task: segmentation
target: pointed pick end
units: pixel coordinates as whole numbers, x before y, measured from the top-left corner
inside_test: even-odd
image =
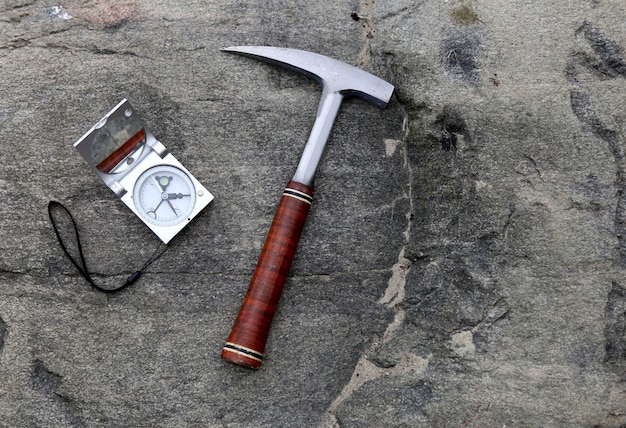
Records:
[[[261,46],[229,46],[231,47],[226,47],[220,48],[220,51],[228,52],[245,53],[252,53],[259,49],[260,48],[267,48],[269,47]]]
[[[276,58],[283,49],[269,46],[232,46],[220,48],[220,51],[225,52],[240,54],[246,56],[261,58],[267,61],[271,60]]]

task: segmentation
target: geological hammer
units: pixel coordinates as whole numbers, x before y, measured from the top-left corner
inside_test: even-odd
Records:
[[[281,66],[304,74],[320,83],[323,89],[315,122],[294,176],[283,192],[267,237],[243,302],[226,343],[221,352],[221,357],[231,362],[255,369],[260,367],[269,330],[285,282],[313,199],[313,179],[335,119],[343,99],[349,96],[359,96],[384,109],[390,99],[395,87],[387,82],[360,69],[319,54],[293,49],[262,46],[240,46],[221,49],[227,52],[233,52]]]

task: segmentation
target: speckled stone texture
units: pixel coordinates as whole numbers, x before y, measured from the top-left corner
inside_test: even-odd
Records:
[[[626,55],[626,3],[610,0],[501,2],[491,0],[218,1],[8,0],[0,4],[0,231],[0,427],[183,426],[230,427],[626,427]],[[243,297],[281,193],[294,172],[314,120],[321,89],[316,82],[281,68],[219,51],[220,47],[245,44],[281,46],[313,51],[353,64],[396,85],[395,96],[384,111],[358,98],[344,101],[316,176],[314,201],[271,332],[262,369],[253,371],[221,361],[219,354]],[[78,222],[89,268],[101,284],[117,285],[146,261],[160,242],[96,176],[71,145],[122,98],[128,98],[157,138],[215,195],[215,200],[171,244],[131,288],[110,296],[89,287],[60,249],[45,210],[51,198],[66,204]]]

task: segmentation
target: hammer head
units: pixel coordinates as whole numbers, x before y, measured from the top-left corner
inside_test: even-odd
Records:
[[[264,46],[239,46],[221,49],[224,51],[233,52],[282,66],[304,74],[320,83],[326,93],[338,93],[344,96],[359,96],[382,108],[386,106],[390,99],[394,89],[391,84],[365,71],[337,60],[315,53],[295,49]]]

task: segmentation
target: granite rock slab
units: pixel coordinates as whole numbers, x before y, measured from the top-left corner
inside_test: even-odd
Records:
[[[626,144],[626,5],[616,1],[499,2],[484,0],[387,0],[336,2],[245,1],[183,2],[128,0],[49,1],[9,0],[0,4],[0,231],[0,426],[198,426],[221,427],[506,426],[621,427],[626,425],[626,189],[624,148]],[[315,118],[321,88],[315,81],[271,65],[218,50],[233,45],[273,45],[309,50],[355,65],[392,83],[397,89],[386,110],[358,98],[344,101],[315,179],[315,199],[272,327],[262,368],[255,372],[220,360],[219,354],[240,305],[282,191],[293,174]],[[134,285],[112,296],[92,289],[62,252],[47,216],[47,201],[58,200],[68,207],[77,221],[88,267],[99,284],[119,285],[160,247],[158,238],[97,178],[71,145],[122,98],[128,98],[154,135],[214,194],[215,200],[180,233]]]

